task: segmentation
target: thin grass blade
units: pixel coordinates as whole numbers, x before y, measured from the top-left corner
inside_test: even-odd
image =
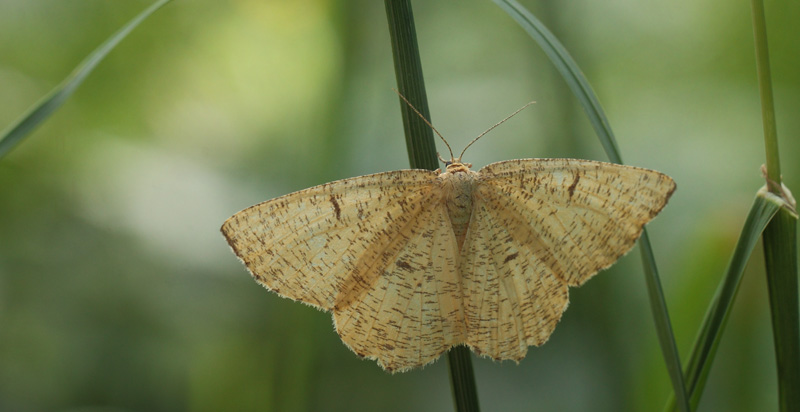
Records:
[[[38,102],[21,118],[0,134],[0,159],[9,152],[36,127],[43,122],[67,100],[93,70],[106,56],[112,50],[135,28],[148,17],[171,0],[161,0],[151,5],[111,36],[80,63],[69,76]]]
[[[611,162],[622,164],[621,154],[609,122],[594,92],[577,64],[568,52],[552,33],[530,12],[514,0],[492,0],[497,4],[521,25],[524,30],[537,42],[554,65],[581,104],[587,115]]]
[[[779,197],[762,189],[755,198],[728,266],[709,307],[695,341],[685,372],[691,407],[696,410],[707,380],[709,372],[741,282],[742,276],[746,265],[762,233],[774,216],[785,202]],[[666,411],[673,411],[675,407],[675,398],[671,396],[666,407]]]
[[[426,119],[431,120],[415,29],[411,7],[409,0],[385,0],[385,4],[393,53],[398,92],[407,99]],[[435,170],[439,167],[434,138],[431,128],[403,100],[399,99],[410,163],[412,168]]]
[[[492,0],[497,4],[521,25],[526,32],[536,41],[550,59],[578,100],[586,113],[611,162],[622,163],[621,155],[610,125],[594,92],[577,64],[567,51],[547,28],[527,10],[514,0]],[[648,292],[661,348],[678,402],[684,412],[690,409],[681,370],[681,364],[670,321],[653,252],[649,240],[648,234],[645,229],[639,242],[641,250]]]
[[[689,402],[676,343],[670,321],[653,251],[649,239],[648,231],[644,229],[639,242],[649,300],[653,314],[657,333],[667,369],[672,383],[674,394],[681,411],[688,412],[692,410],[689,406]]]
[[[430,120],[419,51],[410,0],[385,0],[385,4],[392,46],[398,90],[424,116]],[[455,346],[448,353],[448,361],[452,394],[456,412],[476,412],[480,410],[470,351],[466,346]],[[400,102],[409,158],[412,168],[422,168],[434,170],[439,166],[432,129],[401,100]]]

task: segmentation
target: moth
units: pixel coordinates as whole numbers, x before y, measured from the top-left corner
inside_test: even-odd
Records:
[[[565,159],[520,159],[492,163],[474,172],[461,156],[445,161],[445,170],[399,170],[339,180],[275,198],[240,211],[224,222],[220,231],[258,283],[277,294],[332,313],[335,329],[346,346],[362,358],[374,359],[387,371],[403,371],[426,365],[455,345],[467,345],[476,353],[497,360],[522,360],[530,346],[545,344],[568,305],[568,288],[582,285],[597,272],[613,264],[633,247],[643,228],[665,205],[677,186],[669,176],[653,170],[589,160]]]

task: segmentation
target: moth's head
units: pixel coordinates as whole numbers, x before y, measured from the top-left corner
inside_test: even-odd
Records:
[[[456,158],[451,156],[451,160],[448,161],[439,156],[439,158],[445,165],[446,171],[450,173],[467,173],[472,166],[472,164],[468,163],[464,163],[461,161],[461,157]]]
[[[483,136],[518,113],[526,107],[536,102],[530,102],[488,129],[475,138],[464,148],[459,157],[455,157],[449,144],[430,122],[400,93],[397,90],[393,89],[404,102],[439,136],[447,147],[451,157],[450,161],[444,160],[437,152],[437,155],[441,161],[445,164],[446,171],[450,173],[468,172],[472,165],[468,163],[462,163],[461,158],[469,147]]]

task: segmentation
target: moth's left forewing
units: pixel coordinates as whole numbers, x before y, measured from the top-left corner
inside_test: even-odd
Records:
[[[332,182],[293,193],[255,205],[237,213],[222,225],[223,234],[236,254],[246,265],[256,281],[280,295],[307,303],[325,310],[331,310],[351,295],[372,284],[374,272],[371,268],[381,253],[396,237],[405,221],[422,212],[426,207],[437,174],[430,171],[418,170],[405,170],[356,177]]]

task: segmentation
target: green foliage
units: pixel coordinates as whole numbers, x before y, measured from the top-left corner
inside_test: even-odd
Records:
[[[70,75],[47,95],[38,102],[14,124],[0,134],[0,159],[4,156],[36,127],[52,115],[75,91],[95,68],[128,34],[153,13],[172,0],[160,0],[146,9],[110,37],[79,64]]]

